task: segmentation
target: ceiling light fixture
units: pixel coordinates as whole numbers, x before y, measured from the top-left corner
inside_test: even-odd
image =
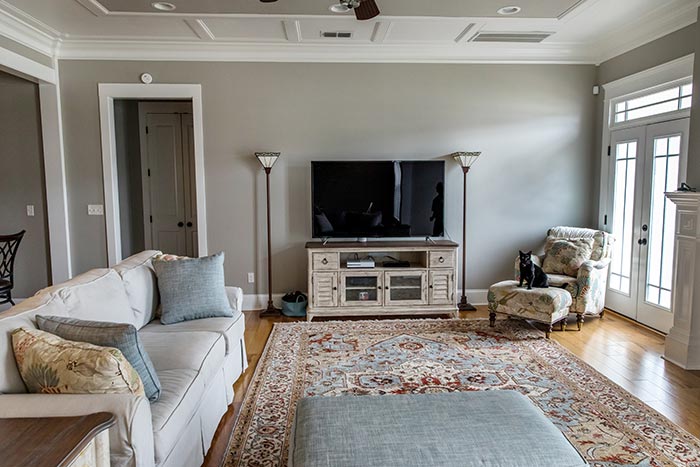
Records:
[[[177,7],[173,4],[168,2],[158,1],[156,2],[151,3],[151,6],[155,9],[162,11],[174,11]]]
[[[350,9],[347,5],[340,3],[336,4],[334,4],[329,7],[330,12],[341,14],[350,11]]]
[[[498,15],[513,15],[518,13],[521,12],[522,8],[518,6],[506,6],[497,10]]]

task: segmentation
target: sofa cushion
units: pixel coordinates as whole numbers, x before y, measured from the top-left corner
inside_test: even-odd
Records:
[[[189,320],[213,317],[231,317],[233,313],[226,294],[224,278],[224,252],[207,257],[194,259],[183,259],[175,261],[162,260],[153,262],[157,277],[162,308],[161,322],[166,325]]]
[[[156,276],[152,266],[152,258],[161,253],[155,250],[147,250],[132,256],[122,261],[113,268],[121,277],[130,304],[135,316],[135,321],[133,324],[139,329],[147,324],[155,318],[155,314],[159,301]]]
[[[245,324],[243,314],[239,311],[234,311],[234,316],[231,318],[209,318],[182,322],[169,325],[164,325],[158,321],[154,321],[143,327],[139,333],[159,333],[188,332],[199,331],[220,333],[225,339],[227,356],[234,349],[238,348],[238,343],[243,337],[245,328]]]
[[[161,464],[168,456],[202,403],[207,403],[201,400],[205,390],[205,379],[196,370],[186,369],[159,370],[159,375],[162,386],[162,391],[159,400],[151,405],[155,459],[156,465]]]
[[[63,302],[60,297],[48,294],[39,294],[27,299],[0,315],[0,393],[26,393],[27,391],[18,370],[13,352],[11,335],[13,331],[21,327],[30,328],[36,327],[34,318],[36,314],[48,314],[62,316],[67,316],[67,311]]]
[[[209,380],[213,373],[222,368],[226,353],[225,339],[221,334],[212,332],[199,332],[149,333],[140,332],[139,335],[144,347],[150,356],[159,378],[162,371],[184,369],[193,370],[200,374],[204,377],[205,382]]]
[[[137,373],[118,349],[63,339],[50,333],[33,328],[20,328],[12,332],[13,348],[18,368],[29,393],[66,394],[133,394],[139,396],[144,396],[143,385]]]
[[[116,271],[108,269],[94,269],[78,276],[65,283],[45,289],[51,293],[59,295],[65,304],[69,316],[76,319],[134,324],[136,320],[121,279]]]
[[[141,378],[146,396],[151,402],[158,399],[160,392],[160,384],[155,370],[148,354],[142,346],[136,328],[130,324],[101,322],[78,320],[72,318],[36,315],[36,321],[38,328],[68,340],[88,343],[103,347],[113,347],[119,349]]]

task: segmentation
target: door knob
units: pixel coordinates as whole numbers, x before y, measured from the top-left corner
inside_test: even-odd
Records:
[[[647,245],[647,239],[639,239],[638,242],[639,245]]]
[[[183,227],[184,225],[184,223],[182,222],[178,222],[178,227]]]
[[[191,222],[187,222],[187,227],[192,227],[193,225],[193,223]]]
[[[642,231],[647,232],[648,230],[648,225],[644,224],[642,227]]]

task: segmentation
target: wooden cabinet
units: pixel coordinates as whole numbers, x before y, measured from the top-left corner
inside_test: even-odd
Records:
[[[432,243],[415,241],[409,242],[398,242],[338,243],[325,244],[314,242],[307,244],[310,298],[307,313],[308,320],[321,316],[335,317],[350,316],[449,314],[458,316],[455,282],[456,273],[457,243],[442,241]],[[353,269],[347,267],[347,259],[371,257],[375,262],[375,267],[368,269]],[[408,262],[410,267],[390,267],[384,264],[398,259]]]

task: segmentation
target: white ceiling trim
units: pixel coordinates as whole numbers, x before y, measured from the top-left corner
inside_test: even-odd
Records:
[[[1,34],[18,43],[50,57],[55,56],[56,46],[60,40],[58,31],[51,35],[51,28],[37,21],[30,23],[23,18],[21,19],[16,16],[16,12],[5,8],[8,6],[15,10],[17,9],[2,0],[0,0],[0,28]]]
[[[541,44],[537,47],[531,47],[526,44],[499,44],[491,43],[471,44],[467,47],[448,46],[365,44],[310,44],[306,43],[260,44],[210,42],[198,43],[151,42],[147,44],[131,41],[79,41],[65,40],[59,51],[59,59],[102,60],[196,61],[294,62],[373,63],[377,62],[394,63],[559,63],[592,64],[597,58],[583,48],[565,44]]]

